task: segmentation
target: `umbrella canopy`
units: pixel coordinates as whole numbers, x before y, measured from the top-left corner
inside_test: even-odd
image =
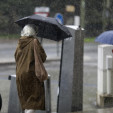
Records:
[[[111,31],[106,31],[100,34],[95,40],[95,42],[97,42],[105,44],[109,44],[113,45],[113,30],[109,30]]]
[[[20,19],[15,22],[16,23],[23,28],[26,24],[36,24],[34,25],[38,26],[38,32],[37,36],[44,38],[50,39],[53,40],[58,41],[62,40],[66,38],[72,37],[71,33],[69,31],[65,26],[61,24],[54,18],[48,17],[44,17],[37,15],[30,15],[32,16],[28,16]]]

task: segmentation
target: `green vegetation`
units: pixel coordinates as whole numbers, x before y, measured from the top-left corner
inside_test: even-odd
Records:
[[[84,42],[95,42],[95,37],[87,37],[89,38],[84,38]]]
[[[5,35],[0,35],[0,39],[17,39],[21,36],[20,35],[16,34],[3,34]]]
[[[0,39],[17,39],[21,36],[18,34],[3,34],[5,35],[0,35]],[[95,37],[87,37],[89,38],[84,38],[84,42],[90,43],[91,42],[95,42]],[[47,41],[49,40],[44,39]],[[49,41],[50,43],[50,40]]]

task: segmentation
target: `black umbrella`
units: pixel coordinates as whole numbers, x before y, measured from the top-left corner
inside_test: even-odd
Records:
[[[55,18],[48,17],[44,17],[37,15],[30,15],[32,16],[28,16],[20,19],[15,22],[16,23],[20,26],[23,27],[27,24],[36,24],[34,25],[38,26],[38,32],[37,36],[44,38],[50,39],[53,40],[58,41],[62,40],[66,38],[72,37],[72,36],[66,27],[58,22]]]

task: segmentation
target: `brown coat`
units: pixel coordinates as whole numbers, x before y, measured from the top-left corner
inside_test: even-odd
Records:
[[[40,82],[38,78],[36,76],[35,71],[35,67],[34,50],[34,37],[21,37],[19,40],[17,48],[15,53],[16,67],[16,80],[18,93],[20,101],[21,106],[23,110],[26,109],[43,110],[45,109],[45,95],[44,86],[44,82]],[[43,62],[45,62],[46,58],[46,55],[37,38],[38,45],[37,43],[37,45],[38,51],[39,49],[38,53],[40,53],[40,56]]]

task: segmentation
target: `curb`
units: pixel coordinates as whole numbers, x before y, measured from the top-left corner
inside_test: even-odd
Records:
[[[14,65],[15,63],[15,61],[9,61],[5,62],[0,62],[0,65]],[[46,60],[46,63],[54,61],[60,61],[60,58],[50,58]]]

